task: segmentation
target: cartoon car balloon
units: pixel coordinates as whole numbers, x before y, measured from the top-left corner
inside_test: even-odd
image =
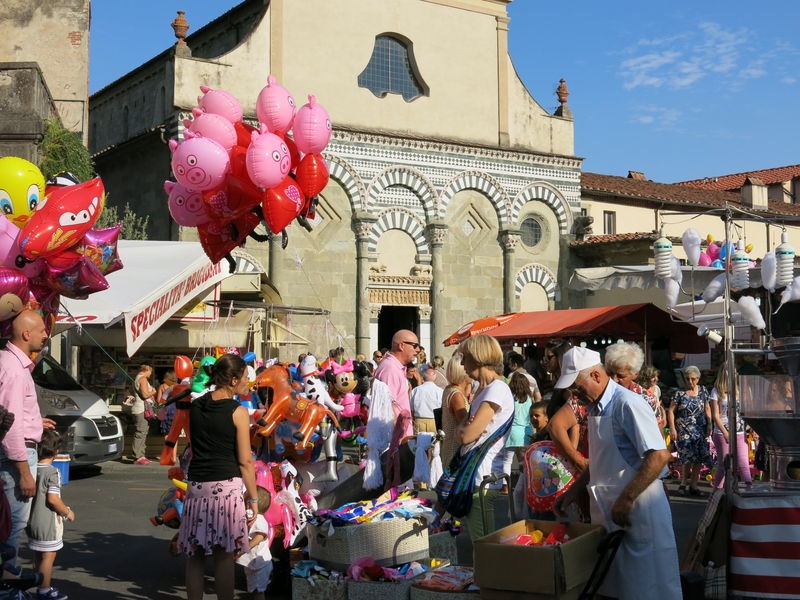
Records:
[[[77,244],[95,223],[102,210],[104,202],[104,187],[100,178],[95,178],[86,182],[56,189],[40,203],[20,232],[19,245],[23,257],[29,261],[54,255]]]
[[[46,189],[45,178],[37,166],[22,158],[10,156],[0,158],[0,209],[5,216],[18,227],[22,227],[27,221],[43,197]]]

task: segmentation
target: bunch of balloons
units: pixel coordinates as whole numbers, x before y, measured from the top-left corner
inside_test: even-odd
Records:
[[[61,295],[82,300],[92,293],[106,289],[109,284],[104,276],[123,267],[116,250],[120,226],[101,229],[92,229],[104,206],[105,194],[101,179],[97,178],[81,183],[68,174],[59,174],[46,182],[40,170],[27,160],[16,157],[0,157],[0,297],[0,322],[6,322],[28,306],[41,310],[48,328],[52,326],[58,311]]]
[[[308,220],[314,218],[317,195],[323,190],[329,179],[328,166],[321,153],[330,140],[332,128],[328,113],[313,95],[308,96],[308,103],[297,110],[293,96],[270,75],[255,101],[259,128],[244,124],[242,107],[236,98],[228,92],[203,86],[192,119],[185,121],[184,141],[170,140],[169,145],[172,152],[171,168],[177,182],[166,181],[164,185],[172,218],[180,225],[197,228],[200,241],[207,256],[215,263],[226,257],[232,263],[230,252],[245,241],[248,235],[261,242],[269,238],[252,233],[262,221],[272,234],[281,234],[286,245],[285,229],[295,218],[310,231]]]

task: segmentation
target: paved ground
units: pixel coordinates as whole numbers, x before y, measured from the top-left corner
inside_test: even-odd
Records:
[[[170,484],[166,478],[166,468],[155,464],[140,466],[120,461],[105,463],[100,467],[70,473],[70,482],[63,488],[63,497],[76,513],[76,521],[67,525],[65,533],[65,548],[57,554],[54,583],[74,600],[163,600],[186,597],[183,582],[183,561],[168,554],[168,543],[176,531],[151,525],[148,518],[155,514],[158,499]],[[705,499],[673,497],[671,503],[679,549],[682,553],[693,536],[697,522],[704,512]],[[508,522],[507,508],[502,505],[497,509],[498,526]],[[244,590],[244,580],[240,573],[238,589]],[[669,488],[674,489],[676,485],[669,483]],[[239,598],[247,598],[242,591]]]

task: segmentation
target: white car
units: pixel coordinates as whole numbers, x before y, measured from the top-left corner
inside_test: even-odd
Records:
[[[69,454],[72,466],[85,466],[120,458],[123,450],[123,428],[119,419],[111,413],[105,401],[96,394],[83,387],[54,359],[47,355],[43,355],[33,372],[41,414],[56,421],[56,429],[64,438],[66,443],[62,451]]]

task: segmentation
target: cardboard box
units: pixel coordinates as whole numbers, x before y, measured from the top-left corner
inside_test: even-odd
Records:
[[[553,546],[526,546],[512,544],[519,534],[528,534],[539,528],[546,536],[558,523],[547,521],[526,520],[516,522],[474,542],[475,583],[482,589],[546,595],[555,598],[566,598],[565,594],[583,586],[590,576],[598,557],[597,548],[605,535],[605,529],[601,526],[572,523],[567,526],[567,533],[571,539],[565,543]]]
[[[345,572],[351,564],[361,558],[369,557],[382,566],[395,566],[416,560],[421,561],[429,557],[428,527],[424,520],[420,518],[407,519],[401,518],[393,518],[368,523],[337,526],[331,533],[326,526],[320,527],[310,524],[306,527],[309,544],[309,557],[327,568]]]

